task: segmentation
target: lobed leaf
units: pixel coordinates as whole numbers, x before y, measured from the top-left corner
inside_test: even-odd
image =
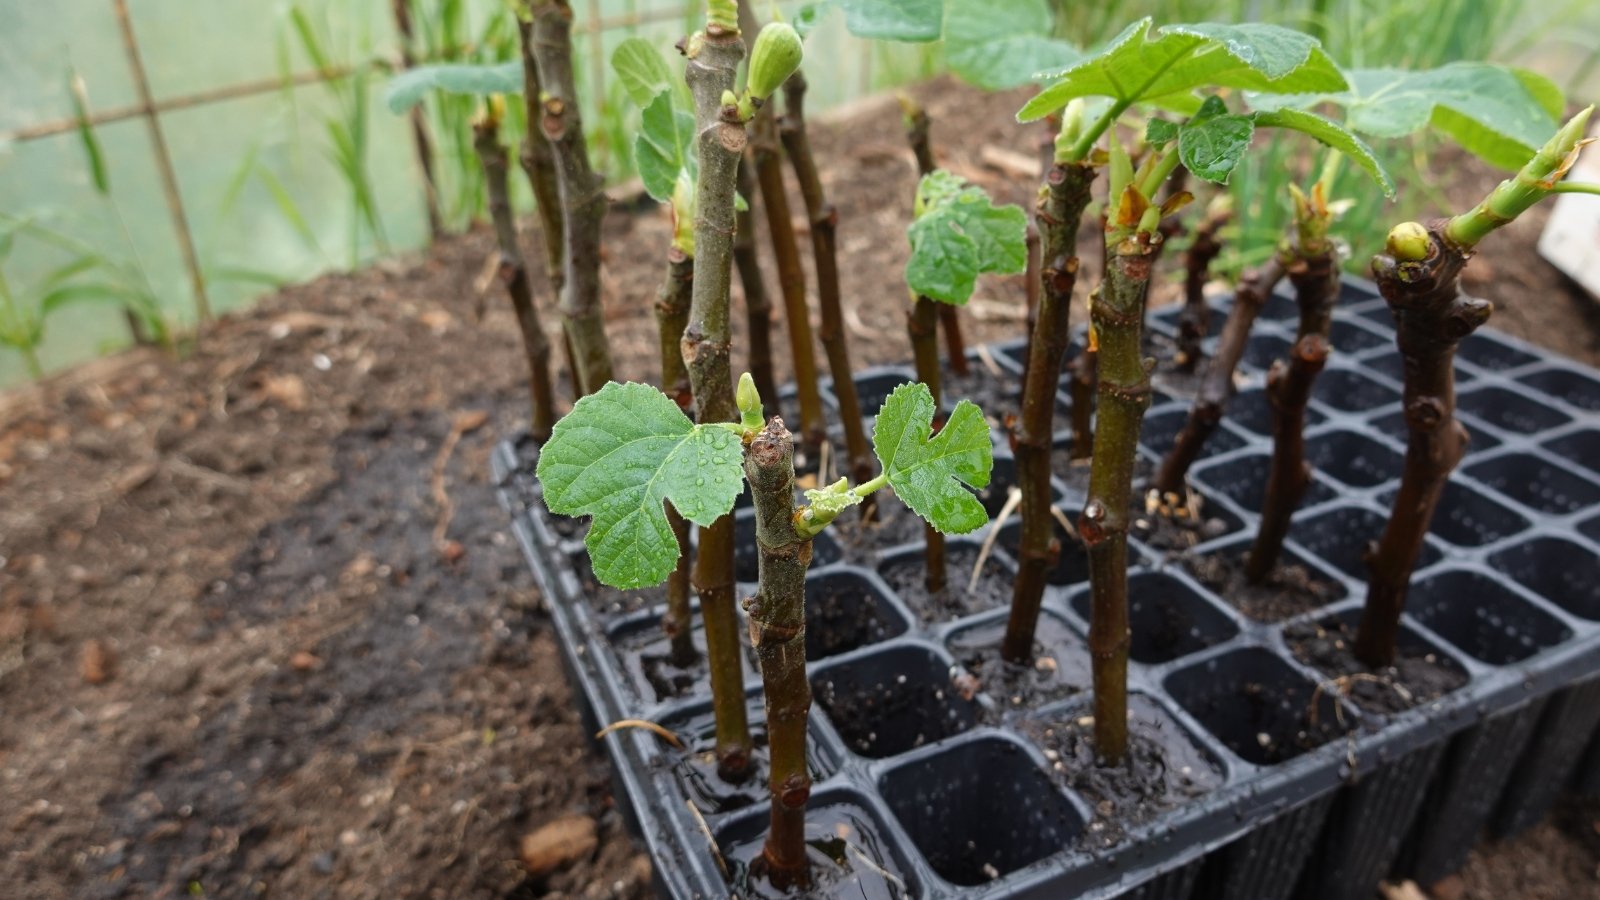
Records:
[[[388,107],[395,114],[404,114],[422,100],[429,91],[437,89],[450,93],[484,96],[498,94],[521,94],[523,87],[523,72],[520,60],[497,64],[442,64],[422,66],[406,70],[389,81],[385,96]]]
[[[846,26],[850,33],[860,38],[909,42],[929,42],[939,39],[943,22],[944,0],[830,0],[845,11]]]
[[[987,512],[969,487],[979,490],[989,484],[992,465],[992,448],[988,425],[978,407],[965,399],[959,402],[937,435],[931,433],[935,404],[928,388],[918,382],[899,385],[885,401],[876,418],[873,439],[875,452],[894,492],[911,509],[942,533],[968,533],[987,523]]]
[[[634,147],[635,162],[646,190],[654,200],[665,203],[671,201],[674,187],[681,172],[693,167],[692,145],[695,124],[692,114],[677,108],[673,93],[666,91],[655,96],[643,110],[639,133],[635,136]]]
[[[1038,73],[1071,65],[1082,58],[1082,52],[1066,42],[1050,37],[1054,17],[1048,0],[1010,0],[1004,3],[994,3],[989,0],[947,0],[944,19],[945,58],[952,71],[965,81],[984,90],[997,91],[1029,83]]]
[[[1249,148],[1255,126],[1254,120],[1248,116],[1225,113],[1198,118],[1179,128],[1178,141],[1179,158],[1187,169],[1200,178],[1216,183],[1226,184],[1232,172]]]
[[[1152,20],[1147,17],[1129,26],[1097,53],[1050,77],[1052,83],[1028,102],[1016,116],[1020,122],[1034,121],[1058,110],[1078,96],[1104,96],[1128,104],[1159,98],[1169,100],[1203,87],[1223,87],[1279,93],[1329,92],[1346,89],[1345,79],[1315,39],[1291,29],[1261,23],[1172,25],[1152,32]]]
[[[908,232],[913,251],[906,268],[907,283],[914,292],[949,304],[964,305],[970,298],[978,273],[1019,273],[1026,266],[1026,214],[1016,205],[995,206],[984,191],[943,170],[926,175],[919,183],[916,200],[916,219]]]
[[[612,67],[631,100],[642,109],[648,107],[660,93],[672,91],[676,79],[665,58],[653,44],[643,38],[631,37],[621,42],[613,52],[611,59]]]
[[[1312,112],[1290,108],[1254,113],[1257,126],[1284,128],[1301,132],[1342,153],[1361,167],[1379,184],[1387,198],[1393,199],[1397,194],[1394,181],[1368,145],[1352,132],[1339,123]]]
[[[1249,97],[1249,102],[1258,109],[1277,111],[1285,107],[1304,108],[1328,101],[1345,107],[1350,130],[1382,138],[1405,137],[1430,126],[1447,134],[1463,148],[1490,163],[1506,169],[1520,169],[1555,132],[1561,115],[1560,92],[1550,81],[1532,73],[1484,63],[1460,62],[1417,72],[1386,68],[1354,70],[1347,73],[1348,90],[1308,97]]]
[[[721,424],[693,424],[674,402],[652,386],[610,383],[576,403],[572,411],[555,425],[551,438],[542,449],[537,469],[547,506],[555,514],[593,516],[586,540],[595,575],[602,583],[625,589],[654,585],[668,578],[678,558],[678,545],[666,518],[664,503],[669,501],[685,519],[706,526],[729,512],[742,489],[742,448],[737,436]]]

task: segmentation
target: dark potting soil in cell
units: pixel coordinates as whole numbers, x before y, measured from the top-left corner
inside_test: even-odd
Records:
[[[1015,415],[1020,408],[1021,383],[1017,376],[1006,370],[993,371],[981,360],[970,361],[968,375],[958,376],[946,371],[942,375],[941,391],[943,406],[948,410],[953,408],[959,400],[968,400],[979,406],[991,423],[1003,423],[1007,415]]]
[[[770,796],[767,776],[769,755],[764,708],[760,697],[753,697],[746,706],[752,741],[751,761],[745,778],[735,783],[725,780],[718,772],[714,715],[708,708],[682,718],[665,720],[663,726],[676,735],[684,745],[679,750],[662,743],[663,756],[691,803],[704,815],[716,815],[731,812],[766,801]],[[815,740],[808,743],[808,768],[814,781],[820,780],[829,773],[817,757]]]
[[[865,523],[858,514],[847,512],[828,529],[846,559],[861,562],[869,561],[879,552],[889,548],[920,542],[924,536],[925,523],[889,491],[879,492],[873,520]]]
[[[1031,709],[1081,693],[1092,683],[1088,652],[1082,640],[1063,622],[1048,613],[1042,613],[1036,628],[1032,662],[1025,664],[1009,662],[1001,657],[1000,647],[1006,630],[1006,620],[1002,618],[956,632],[949,640],[949,648],[958,661],[976,681],[969,686],[992,697],[996,703],[995,713],[1002,716],[1012,710]]]
[[[625,675],[638,695],[646,702],[661,702],[709,691],[709,670],[705,654],[703,629],[695,628],[692,635],[696,651],[695,657],[682,666],[673,659],[670,641],[656,622],[641,623],[616,639]]]
[[[865,580],[858,577],[831,577],[826,582],[808,582],[805,616],[806,657],[810,662],[844,653],[885,639],[904,630],[906,625],[900,616],[887,608]]]
[[[1357,629],[1343,617],[1325,620],[1295,623],[1284,630],[1284,637],[1297,659],[1315,668],[1334,681],[1340,693],[1365,711],[1392,714],[1431,702],[1463,686],[1468,680],[1467,672],[1417,639],[1402,634],[1396,665],[1373,670],[1356,660],[1352,651]]]
[[[1346,594],[1342,585],[1287,557],[1282,559],[1265,584],[1251,585],[1245,578],[1243,564],[1249,548],[1231,548],[1226,550],[1186,559],[1184,564],[1196,579],[1250,619],[1268,623],[1280,621],[1309,612],[1341,599]]]
[[[947,543],[947,585],[942,591],[930,594],[926,585],[926,566],[921,552],[896,558],[881,567],[882,577],[923,624],[939,624],[1009,604],[1013,588],[1013,574],[992,556],[985,560],[976,585],[968,588],[979,550],[971,543]]]
[[[610,616],[618,616],[665,603],[666,599],[665,585],[635,590],[622,590],[602,584],[595,578],[587,552],[579,551],[571,556],[572,565],[578,581],[579,593],[595,611]]]
[[[1123,842],[1129,830],[1155,820],[1163,813],[1201,797],[1223,785],[1224,776],[1218,763],[1199,748],[1166,712],[1145,696],[1135,694],[1129,697],[1129,755],[1124,766],[1103,765],[1095,752],[1093,711],[1087,702],[1057,714],[1026,719],[1019,724],[1022,731],[1044,752],[1053,778],[1088,801],[1094,813],[1083,840],[1097,850]]]
[[[776,887],[766,875],[762,852],[766,829],[750,829],[750,835],[725,843],[720,849],[727,864],[731,896],[758,900],[800,897],[832,897],[865,900],[898,900],[912,895],[907,878],[881,838],[868,813],[853,804],[841,802],[807,808],[806,827],[811,886]]]

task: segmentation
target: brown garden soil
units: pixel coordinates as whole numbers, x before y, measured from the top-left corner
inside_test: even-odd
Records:
[[[9,898],[233,896],[354,897],[639,896],[648,892],[649,862],[625,833],[601,755],[583,731],[548,622],[486,477],[493,442],[514,433],[526,415],[516,330],[501,295],[476,291],[493,243],[483,230],[439,242],[429,253],[288,289],[210,326],[181,358],[129,350],[0,397],[0,893]],[[814,132],[830,193],[838,205],[848,327],[861,364],[905,358],[902,272],[914,174],[893,99],[878,98]],[[1536,212],[1473,262],[1474,287],[1493,277],[1497,325],[1593,363],[1600,361],[1594,308],[1533,254],[1542,214]],[[1032,196],[1031,141],[1010,119],[1019,97],[984,98],[939,80],[916,90],[931,111],[940,162],[1014,203]],[[1519,839],[1478,852],[1465,872],[1467,898],[1566,898],[1596,895],[1596,816],[1568,810]],[[663,267],[669,227],[658,213],[618,208],[607,220],[606,310],[620,377],[655,379],[652,298]],[[1020,278],[986,281],[966,315],[969,345],[1016,336],[1022,322]],[[576,859],[551,875],[533,878],[518,857],[522,837],[564,815],[578,815]],[[1472,197],[1494,179],[1481,172],[1451,190]]]

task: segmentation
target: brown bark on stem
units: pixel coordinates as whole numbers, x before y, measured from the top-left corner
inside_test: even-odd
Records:
[[[433,166],[432,144],[427,124],[425,107],[420,104],[412,107],[409,116],[415,150],[423,176],[426,210],[431,236],[436,240],[444,234],[444,228],[438,200],[438,194]],[[416,61],[412,46],[414,35],[408,0],[391,0],[393,18],[400,37],[401,71],[414,68]]]
[[[807,722],[812,699],[806,672],[805,642],[805,577],[812,555],[812,541],[795,530],[793,442],[781,419],[774,417],[750,444],[743,461],[756,512],[756,536],[759,553],[759,586],[755,596],[746,601],[751,642],[757,653],[763,683],[770,762],[771,826],[762,852],[768,876],[776,887],[801,887],[809,882],[805,835],[805,808],[812,785],[806,761]]]
[[[1300,317],[1296,342],[1287,361],[1276,361],[1269,372],[1266,389],[1273,417],[1274,451],[1268,475],[1262,513],[1262,521],[1245,565],[1246,578],[1255,585],[1265,582],[1276,565],[1295,512],[1310,481],[1312,471],[1304,456],[1304,434],[1305,410],[1316,380],[1330,355],[1329,334],[1341,283],[1333,248],[1323,240],[1311,253],[1296,245],[1287,275],[1295,288]]]
[[[688,60],[686,79],[695,100],[701,168],[697,189],[693,275],[690,316],[679,347],[688,370],[700,422],[739,421],[730,368],[730,297],[737,169],[748,139],[736,108],[721,106],[722,94],[733,87],[735,72],[745,53],[738,30],[710,24],[695,56]],[[712,688],[720,774],[734,782],[748,775],[751,745],[742,682],[742,666],[735,601],[733,516],[729,515],[702,529],[692,580],[700,598]]]
[[[522,256],[508,190],[508,153],[499,141],[497,121],[486,119],[474,125],[474,145],[484,171],[490,213],[494,224],[499,248],[499,277],[506,287],[519,326],[528,367],[531,402],[530,436],[540,444],[548,439],[556,419],[549,363],[549,342],[540,322],[533,302],[530,278]]]
[[[934,431],[943,425],[941,374],[938,356],[937,327],[938,323],[937,302],[927,297],[917,296],[907,314],[908,332],[912,346],[917,380],[928,387],[934,402],[935,414]],[[944,589],[947,583],[945,536],[930,524],[925,524],[926,562],[925,584],[929,593],[936,593]]]
[[[576,367],[576,390],[586,396],[612,379],[613,369],[602,314],[599,277],[601,228],[607,205],[601,176],[593,170],[587,149],[574,77],[570,36],[573,14],[567,0],[535,0],[531,8],[533,27],[532,49],[541,90],[537,117],[530,119],[529,128],[538,127],[547,139],[553,154],[564,222],[563,283],[559,306]]]
[[[1142,355],[1142,323],[1152,263],[1160,234],[1137,233],[1109,250],[1105,282],[1090,311],[1098,339],[1098,414],[1087,499],[1077,527],[1088,551],[1091,586],[1091,622],[1089,638],[1093,675],[1095,743],[1098,756],[1108,764],[1121,764],[1127,755],[1127,666],[1131,641],[1128,616],[1127,541],[1136,450],[1143,416],[1150,403],[1149,367]]]
[[[765,406],[774,415],[781,415],[781,406],[773,366],[771,345],[772,303],[766,288],[755,243],[755,226],[753,214],[748,207],[757,203],[754,174],[748,155],[742,155],[738,167],[738,192],[747,200],[747,209],[736,212],[736,231],[733,247],[734,260],[738,270],[746,314],[748,337],[748,367]]]
[[[906,111],[906,134],[918,166],[919,178],[935,171],[937,167],[931,148],[931,121],[925,109],[908,99],[903,101]],[[965,353],[965,344],[958,307],[941,303],[938,308],[938,319],[945,343],[946,361],[952,373],[959,376],[969,375],[970,369]]]
[[[820,338],[827,359],[844,434],[849,472],[853,483],[861,484],[875,475],[875,461],[866,435],[862,411],[854,380],[843,316],[836,243],[837,209],[827,201],[807,135],[804,112],[804,100],[807,84],[802,73],[797,70],[784,85],[786,109],[780,128],[780,134],[805,203],[809,220],[820,313]],[[876,495],[868,495],[861,504],[863,519],[872,519]]]
[[[1031,342],[1036,329],[1038,309],[1042,290],[1042,275],[1043,265],[1040,233],[1035,222],[1030,220],[1025,231],[1026,262],[1024,275],[1025,295],[1025,342],[1023,347],[1022,380],[1026,385],[1029,360],[1032,354]],[[1045,178],[1049,175],[1048,169]]]
[[[805,278],[784,184],[781,154],[775,113],[770,104],[758,112],[751,125],[751,144],[754,166],[773,249],[787,321],[791,357],[794,373],[800,424],[800,442],[805,457],[814,460],[826,436],[818,382],[818,373],[806,294]]]
[[[1178,329],[1175,366],[1179,372],[1193,372],[1203,357],[1202,343],[1209,332],[1211,314],[1204,295],[1204,288],[1210,277],[1210,267],[1221,251],[1220,231],[1231,219],[1231,210],[1219,210],[1208,215],[1196,230],[1192,241],[1184,256],[1185,276],[1185,302],[1177,321]]]
[[[1053,419],[1062,360],[1070,340],[1070,312],[1078,265],[1076,250],[1078,225],[1088,204],[1095,169],[1085,164],[1065,163],[1054,166],[1045,180],[1034,218],[1039,236],[1035,248],[1045,262],[1041,278],[1036,325],[1030,332],[1027,365],[1015,451],[1020,490],[1022,530],[1011,610],[1002,647],[1002,656],[1011,662],[1026,663],[1032,659],[1034,638],[1047,574],[1059,554],[1060,545],[1054,534],[1050,484]]]
[[[1071,437],[1070,448],[1071,458],[1075,460],[1087,459],[1092,455],[1094,436],[1093,430],[1097,381],[1097,351],[1086,346],[1071,363],[1069,388]]]
[[[683,362],[680,341],[689,317],[693,276],[693,258],[674,248],[669,251],[667,271],[655,307],[658,327],[663,389],[686,412],[692,408],[693,397],[687,369]],[[691,556],[688,524],[669,503],[667,507],[668,520],[679,548],[678,562],[668,579],[666,608],[662,621],[663,630],[670,640],[670,659],[675,666],[686,667],[694,662],[699,654],[693,642],[690,591]]]
[[[1487,321],[1492,311],[1491,303],[1462,294],[1458,280],[1468,254],[1443,237],[1444,220],[1429,224],[1430,256],[1418,262],[1400,262],[1387,255],[1376,256],[1372,265],[1376,281],[1395,318],[1398,345],[1405,367],[1403,406],[1408,432],[1408,446],[1398,492],[1384,534],[1368,555],[1368,593],[1354,649],[1356,657],[1373,668],[1394,663],[1401,616],[1411,576],[1445,483],[1465,452],[1469,435],[1455,416],[1454,357],[1457,343]]]
[[[559,300],[563,293],[565,283],[564,264],[565,229],[553,150],[542,129],[529,127],[524,137],[519,161],[530,183],[541,225],[540,232],[545,251],[545,271],[551,295]],[[518,17],[519,39],[523,64],[526,122],[539,122],[541,114],[541,90],[537,67],[533,54],[533,22]],[[563,327],[561,343],[570,382],[575,393],[579,391],[580,378],[570,338]]]
[[[1186,423],[1177,436],[1171,449],[1163,460],[1151,484],[1163,494],[1181,495],[1185,488],[1187,472],[1220,422],[1233,391],[1233,375],[1244,353],[1253,324],[1265,302],[1286,271],[1283,261],[1275,256],[1261,268],[1244,274],[1237,285],[1234,301],[1222,330],[1216,354],[1209,362]]]

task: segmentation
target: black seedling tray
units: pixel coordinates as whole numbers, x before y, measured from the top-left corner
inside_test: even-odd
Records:
[[[986,530],[948,542],[955,594],[933,607],[919,599],[921,529],[885,497],[885,526],[869,541],[843,521],[817,539],[808,592],[808,653],[814,693],[810,748],[815,783],[809,817],[821,848],[849,859],[858,879],[837,895],[931,897],[1366,898],[1380,877],[1438,878],[1455,870],[1485,827],[1504,835],[1536,822],[1564,789],[1600,792],[1600,400],[1600,374],[1487,329],[1463,342],[1459,356],[1459,410],[1474,439],[1442,502],[1407,604],[1404,644],[1463,679],[1460,688],[1393,715],[1359,708],[1339,681],[1297,659],[1284,633],[1308,623],[1354,622],[1364,595],[1362,552],[1384,523],[1403,452],[1398,359],[1387,309],[1368,283],[1349,281],[1332,337],[1337,354],[1318,384],[1307,431],[1316,480],[1296,518],[1286,555],[1322,585],[1324,604],[1277,623],[1252,620],[1192,576],[1188,562],[1243,550],[1253,536],[1270,447],[1262,374],[1292,338],[1294,304],[1280,294],[1262,312],[1229,414],[1192,474],[1204,521],[1188,550],[1159,549],[1147,528],[1133,540],[1131,689],[1136,749],[1160,746],[1162,790],[1131,804],[1084,765],[1089,704],[1086,561],[1070,537],[1052,574],[1038,635],[1044,665],[1008,673],[995,655],[1009,599],[1017,521],[1005,525],[973,595],[962,590]],[[761,896],[725,879],[758,854],[768,815],[764,777],[730,791],[719,785],[711,758],[706,675],[665,667],[658,590],[624,593],[593,585],[581,541],[584,524],[548,515],[532,475],[533,447],[516,441],[501,444],[493,461],[501,496],[543,592],[589,724],[636,718],[664,724],[692,748],[679,752],[645,729],[621,729],[605,737],[622,801],[655,859],[659,889],[670,897]],[[1015,343],[975,351],[972,377],[947,381],[946,402],[973,394],[995,422],[996,468],[984,503],[997,515],[1015,468],[999,422],[1020,370]],[[1168,447],[1188,408],[1182,379],[1159,376],[1140,451],[1153,464]],[[747,496],[739,502],[741,592],[754,590],[753,532]],[[866,410],[911,373],[889,367],[859,377]],[[1083,470],[1058,464],[1056,491],[1073,518],[1082,501]],[[763,733],[758,674],[745,656],[753,731]],[[1150,315],[1153,345],[1172,337],[1176,308]]]

